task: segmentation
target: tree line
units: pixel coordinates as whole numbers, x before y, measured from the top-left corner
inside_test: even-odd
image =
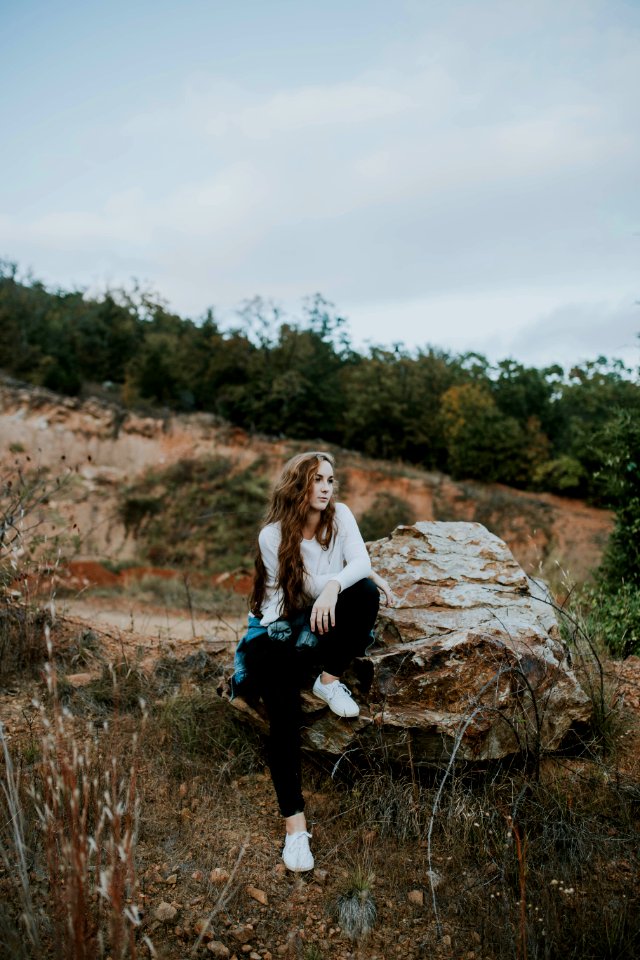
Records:
[[[106,391],[128,408],[155,404],[178,411],[209,411],[249,431],[333,443],[379,458],[403,460],[449,473],[456,478],[505,483],[526,489],[543,490],[616,504],[615,493],[600,480],[605,454],[599,440],[620,409],[635,417],[640,415],[640,380],[619,360],[599,357],[566,370],[556,364],[537,369],[507,358],[495,364],[476,352],[455,354],[429,347],[411,351],[401,344],[358,351],[351,344],[346,320],[319,294],[305,300],[298,318],[285,315],[272,304],[256,297],[239,308],[236,324],[222,330],[211,309],[197,321],[177,315],[160,298],[136,288],[90,296],[79,290],[49,289],[35,278],[20,276],[15,263],[0,263],[0,368],[15,377],[73,396]]]

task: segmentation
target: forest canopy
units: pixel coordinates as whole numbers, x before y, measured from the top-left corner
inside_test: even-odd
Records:
[[[249,431],[308,440],[320,440],[357,450],[374,457],[403,460],[452,474],[455,478],[507,483],[519,487],[587,497],[616,507],[616,494],[598,482],[603,455],[593,440],[623,411],[632,418],[640,416],[640,380],[621,360],[599,357],[566,370],[557,364],[538,369],[507,358],[495,364],[475,353],[454,354],[427,346],[411,351],[401,344],[358,351],[351,344],[346,321],[319,293],[304,300],[299,318],[288,316],[260,297],[248,301],[239,309],[235,325],[222,330],[211,309],[197,321],[172,313],[162,299],[135,288],[90,296],[80,290],[49,289],[37,279],[19,276],[16,264],[1,262],[0,273],[0,368],[11,376],[70,395],[105,394],[127,407],[160,406],[181,412],[209,411]]]

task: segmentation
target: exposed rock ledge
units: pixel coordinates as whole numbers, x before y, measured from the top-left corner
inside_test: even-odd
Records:
[[[347,680],[361,704],[361,716],[353,722],[336,718],[309,693],[302,693],[305,715],[304,744],[309,749],[340,754],[356,741],[366,749],[384,748],[390,756],[418,763],[448,755],[459,737],[458,757],[473,760],[498,759],[540,745],[544,751],[557,749],[571,728],[589,718],[589,701],[576,679],[560,638],[555,616],[543,586],[525,575],[504,542],[475,522],[422,522],[397,528],[390,538],[369,545],[374,568],[388,579],[400,601],[396,608],[381,607],[377,628],[377,641],[366,657],[356,661]]]

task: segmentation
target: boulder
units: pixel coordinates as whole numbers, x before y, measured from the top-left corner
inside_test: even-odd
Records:
[[[432,762],[450,755],[455,745],[460,759],[486,761],[524,752],[557,750],[571,729],[588,720],[591,705],[572,671],[569,654],[561,641],[555,614],[544,584],[525,575],[504,542],[476,522],[418,522],[411,526],[399,526],[390,537],[368,545],[374,569],[388,580],[399,602],[392,608],[381,606],[376,629],[376,641],[364,658],[357,659],[345,679],[362,707],[360,717],[354,721],[340,720],[307,691],[303,692],[304,725],[303,741],[306,748],[340,755],[356,743],[368,751],[383,748],[387,757],[403,762]]]
[[[434,761],[450,754],[456,741],[460,758],[479,761],[503,758],[521,751],[556,750],[572,728],[588,719],[591,707],[572,670],[569,656],[561,641],[555,614],[544,585],[526,576],[503,541],[477,523],[419,522],[411,526],[399,526],[390,537],[369,545],[373,568],[389,581],[399,601],[394,608],[381,607],[374,647],[353,666],[352,686],[363,708],[359,720],[349,723],[334,717],[326,708],[318,711],[316,698],[304,697],[309,721],[303,737],[309,748],[342,754],[357,738],[365,748],[383,746],[390,756],[403,761]]]

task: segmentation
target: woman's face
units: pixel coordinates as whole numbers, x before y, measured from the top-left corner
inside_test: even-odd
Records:
[[[310,509],[315,510],[323,511],[329,502],[333,492],[334,483],[333,468],[331,463],[325,460],[319,460],[317,470],[313,476],[309,495],[308,504]]]

